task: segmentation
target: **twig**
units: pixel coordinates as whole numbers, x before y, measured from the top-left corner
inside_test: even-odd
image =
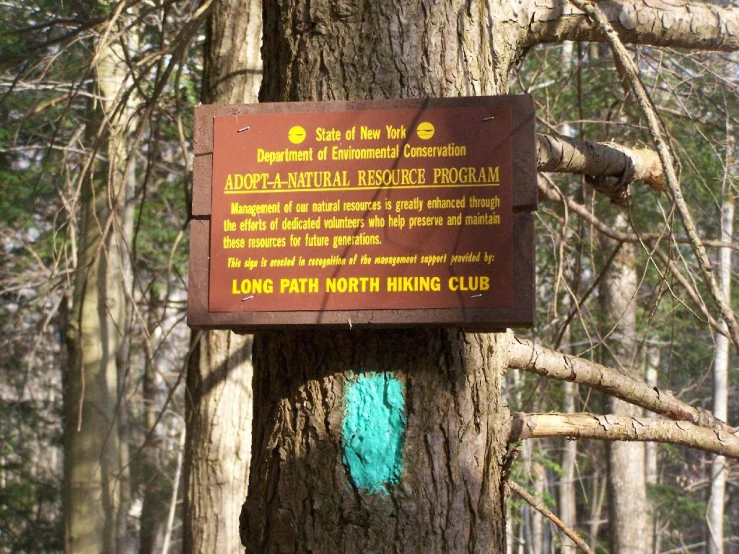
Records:
[[[592,554],[592,552],[586,543],[580,537],[577,533],[568,527],[565,523],[549,510],[539,501],[527,492],[519,485],[512,481],[508,481],[508,485],[512,491],[518,495],[535,509],[547,518],[577,545],[581,550],[587,554]]]
[[[540,194],[540,200],[559,202],[565,205],[568,210],[575,213],[592,225],[600,232],[618,241],[635,243],[656,241],[662,237],[662,233],[649,233],[629,234],[613,229],[599,219],[584,206],[572,198],[561,193],[549,176],[544,173],[539,173],[538,187]],[[719,248],[728,248],[734,250],[739,250],[739,242],[713,239],[702,239],[704,246]],[[686,237],[674,235],[670,237],[672,241],[678,244],[690,244],[690,240]]]

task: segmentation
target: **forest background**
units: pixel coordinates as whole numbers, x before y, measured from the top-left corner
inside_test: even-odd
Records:
[[[75,525],[101,528],[94,541],[107,552],[216,551],[191,545],[215,524],[198,511],[200,499],[213,491],[197,491],[198,445],[218,442],[229,450],[216,455],[234,473],[219,500],[232,514],[227,533],[234,552],[239,551],[237,520],[245,494],[250,429],[251,343],[248,337],[190,332],[185,323],[192,162],[192,107],[201,102],[227,101],[213,74],[222,41],[242,45],[232,62],[244,79],[230,101],[255,101],[262,66],[256,55],[261,38],[258,5],[221,2],[147,0],[111,2],[0,1],[0,221],[0,552],[61,552],[86,550],[68,544]],[[731,423],[737,422],[736,349],[730,350],[727,326],[681,216],[654,156],[638,175],[564,166],[562,152],[574,144],[584,156],[601,140],[624,146],[636,159],[655,144],[646,115],[629,83],[630,75],[605,43],[565,42],[533,46],[515,65],[509,92],[531,94],[536,102],[540,147],[540,208],[537,214],[537,322],[532,331],[516,331],[517,338],[640,376],[655,388]],[[628,47],[672,153],[683,193],[725,296],[732,302],[734,193],[737,179],[738,63],[735,45],[713,52],[643,46]],[[644,509],[632,495],[629,507],[645,527],[639,539],[645,552],[715,551],[716,517],[723,523],[720,540],[727,552],[739,550],[739,479],[736,462],[683,446],[650,444],[639,452],[643,476]],[[617,477],[609,464],[610,448],[603,442],[547,438],[523,442],[510,477],[578,532],[593,551],[612,551],[614,528],[634,528],[611,502]],[[615,409],[605,395],[571,383],[544,379],[519,364],[506,372],[502,395],[513,412],[604,412]],[[508,552],[574,551],[552,523],[514,493],[508,500]],[[242,393],[225,403],[239,406],[232,428],[218,436],[198,416],[206,366],[229,365],[222,394]],[[220,32],[223,14],[245,25],[234,38]]]

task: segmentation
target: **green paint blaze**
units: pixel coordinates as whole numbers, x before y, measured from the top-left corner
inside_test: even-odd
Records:
[[[405,435],[405,423],[403,385],[391,374],[371,374],[360,376],[354,381],[347,384],[345,392],[346,403],[342,431],[343,462],[355,486],[370,493],[388,494],[386,486],[398,483],[403,469],[403,447]]]

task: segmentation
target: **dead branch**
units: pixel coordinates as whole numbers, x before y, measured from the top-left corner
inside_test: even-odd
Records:
[[[733,345],[739,350],[739,325],[719,286],[711,263],[696,229],[692,216],[683,196],[679,181],[675,172],[673,158],[653,106],[639,78],[638,70],[618,35],[603,13],[596,5],[580,0],[571,0],[573,4],[586,13],[603,32],[617,62],[623,71],[623,74],[636,98],[646,120],[662,164],[667,185],[682,220],[707,285],[722,318],[726,322]],[[736,40],[739,33],[733,32],[731,27],[725,31]],[[733,17],[739,18],[739,10],[732,10]],[[739,28],[739,21],[734,21],[733,28]],[[739,48],[737,43],[732,49]]]
[[[725,434],[737,433],[737,429],[731,427],[718,419],[710,412],[690,405],[678,399],[669,391],[658,389],[614,369],[580,358],[556,352],[521,338],[515,337],[511,342],[509,354],[509,367],[535,373],[541,376],[583,384],[604,393],[641,407],[672,420],[689,422],[697,426]]]
[[[659,442],[690,447],[737,459],[739,459],[739,433],[707,428],[682,421],[625,416],[605,415],[600,416],[588,413],[553,413],[541,414],[513,413],[509,441],[514,442],[529,438],[566,437],[572,439],[584,438],[617,441]]]
[[[598,190],[620,205],[626,202],[628,185],[635,181],[643,181],[656,191],[665,191],[665,184],[662,169],[657,153],[647,149],[632,149],[613,143],[599,143],[540,133],[537,137],[538,146],[537,161],[539,171],[583,174],[589,177],[589,182]],[[607,177],[615,178],[608,182]]]
[[[576,544],[581,551],[587,554],[593,553],[588,546],[576,532],[570,528],[541,502],[526,491],[519,485],[512,481],[508,481],[509,488],[548,519]]]

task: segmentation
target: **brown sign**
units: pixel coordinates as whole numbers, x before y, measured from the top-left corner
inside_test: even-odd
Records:
[[[533,316],[533,276],[531,215],[519,211],[535,208],[533,109],[525,96],[426,101],[201,107],[196,113],[196,174],[193,216],[206,216],[209,235],[205,246],[203,223],[194,220],[191,259],[197,264],[196,249],[209,249],[207,283],[203,283],[202,267],[191,267],[189,323],[193,326],[243,328],[284,324],[424,324],[465,325],[478,328],[531,324]],[[517,156],[529,156],[528,160],[513,162]],[[516,172],[527,165],[524,176]]]

